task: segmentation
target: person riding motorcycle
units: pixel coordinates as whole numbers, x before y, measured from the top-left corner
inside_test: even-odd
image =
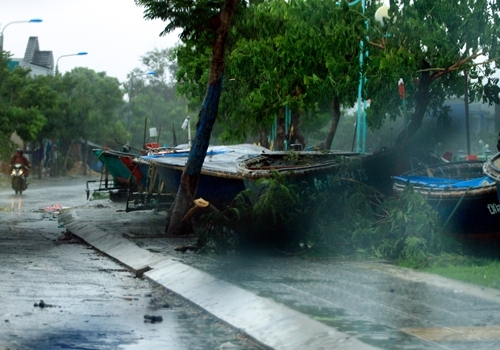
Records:
[[[22,164],[24,167],[24,176],[25,184],[30,171],[31,165],[28,159],[23,155],[23,151],[20,147],[16,149],[16,154],[12,156],[10,160],[10,164],[11,166],[15,164]]]

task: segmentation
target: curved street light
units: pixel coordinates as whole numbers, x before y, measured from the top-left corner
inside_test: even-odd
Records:
[[[58,63],[60,58],[71,56],[77,56],[86,55],[89,53],[85,52],[79,52],[79,53],[63,55],[59,57],[58,58],[56,62],[56,66],[55,73],[57,76],[58,72]]]
[[[4,32],[4,31],[10,24],[25,23],[38,23],[43,22],[42,19],[32,19],[30,20],[23,20],[10,22],[5,25],[2,30],[0,36],[0,52],[3,51]]]

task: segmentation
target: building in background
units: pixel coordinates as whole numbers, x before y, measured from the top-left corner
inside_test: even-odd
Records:
[[[19,66],[20,67],[26,68],[31,70],[31,76],[44,75],[52,75],[54,71],[54,60],[52,51],[41,51],[39,45],[38,37],[30,37],[25,52],[24,57],[20,58],[12,57],[9,63],[9,68],[12,69]]]

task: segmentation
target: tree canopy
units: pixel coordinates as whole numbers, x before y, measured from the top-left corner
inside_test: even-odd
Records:
[[[7,64],[8,57],[6,53],[2,51],[0,65],[0,136],[4,138],[8,137],[15,132],[23,139],[27,141],[31,141],[35,139],[37,134],[43,127],[48,120],[44,114],[45,110],[53,104],[56,98],[56,93],[47,83],[47,77],[39,76],[34,78],[29,75],[29,70],[21,68],[10,70]]]
[[[400,115],[409,114],[408,131],[401,133],[398,140],[401,145],[407,137],[411,137],[421,126],[423,117],[429,112],[436,117],[446,118],[446,110],[442,108],[444,100],[449,97],[464,95],[464,71],[472,78],[468,83],[470,101],[499,102],[497,80],[490,78],[499,64],[499,27],[500,29],[499,5],[496,1],[484,0],[451,1],[441,0],[392,0],[388,18],[382,26],[372,18],[376,7],[371,7],[367,13],[370,23],[367,42],[369,49],[365,70],[367,79],[365,96],[372,101],[368,111],[368,120],[371,127],[378,128],[386,118],[395,118]],[[401,77],[404,82],[407,111],[401,111],[402,104],[398,92],[398,81]]]
[[[180,143],[187,143],[187,135],[180,127],[187,115],[187,100],[176,93],[176,83],[173,77],[177,69],[177,61],[173,53],[173,49],[156,49],[141,56],[141,62],[148,72],[154,71],[156,74],[146,74],[141,70],[135,69],[128,76],[129,81],[123,85],[129,96],[130,104],[126,113],[130,113],[131,122],[129,139],[131,146],[138,148],[144,143],[144,127],[157,129],[158,137],[151,139],[146,133],[146,141],[157,141],[162,145],[173,146],[176,140]]]

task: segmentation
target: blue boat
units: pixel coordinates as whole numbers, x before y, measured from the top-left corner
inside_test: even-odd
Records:
[[[236,196],[239,193],[245,189],[242,178],[236,171],[236,165],[248,158],[254,157],[265,152],[270,152],[266,148],[250,144],[238,144],[240,145],[222,146],[212,146],[207,149],[207,153],[201,170],[200,177],[195,198],[202,198],[207,201],[218,207],[223,207],[229,205]],[[188,152],[184,153],[160,155],[142,156],[139,158],[153,165],[162,181],[165,190],[175,195],[179,187],[182,173],[188,158]]]
[[[489,158],[484,162],[483,166],[483,170],[484,174],[488,176],[490,178],[495,181],[497,189],[497,195],[500,201],[500,153],[496,153],[493,157]]]
[[[494,235],[500,233],[500,206],[495,181],[483,173],[483,161],[464,161],[462,162],[453,162],[420,168],[412,172],[397,176],[393,176],[393,189],[396,195],[401,195],[404,190],[411,184],[414,190],[425,198],[428,204],[438,212],[443,222],[443,231],[448,233],[470,235]]]

